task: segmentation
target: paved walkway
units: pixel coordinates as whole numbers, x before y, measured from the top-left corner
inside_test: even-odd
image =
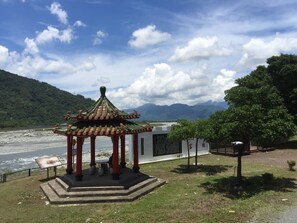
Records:
[[[272,223],[296,223],[297,221],[297,207],[292,207],[288,209],[284,212],[275,216],[274,215],[274,220],[273,218]]]

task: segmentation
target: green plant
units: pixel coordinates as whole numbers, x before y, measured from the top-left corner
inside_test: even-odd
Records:
[[[288,166],[289,166],[289,170],[292,171],[294,170],[294,165],[295,167],[296,163],[294,160],[287,160]]]

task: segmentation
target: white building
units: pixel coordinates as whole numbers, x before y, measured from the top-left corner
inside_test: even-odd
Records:
[[[139,163],[147,163],[168,160],[181,158],[189,156],[188,155],[187,145],[186,141],[178,142],[171,142],[166,139],[167,134],[170,133],[171,125],[176,123],[171,122],[169,123],[161,123],[162,125],[153,128],[152,132],[139,133],[138,138]],[[198,139],[198,155],[203,155],[209,153],[209,144],[202,139]],[[129,162],[133,162],[133,140],[132,136],[127,136],[125,140],[128,140],[129,148]],[[195,156],[196,138],[189,141],[191,146],[190,153],[191,156]]]

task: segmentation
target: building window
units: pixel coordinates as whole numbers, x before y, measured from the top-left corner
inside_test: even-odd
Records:
[[[159,156],[164,155],[177,154],[182,152],[182,146],[181,141],[174,141],[174,142],[167,140],[167,134],[155,134],[157,135],[153,135],[153,156]]]
[[[144,155],[144,138],[141,138],[141,155]]]

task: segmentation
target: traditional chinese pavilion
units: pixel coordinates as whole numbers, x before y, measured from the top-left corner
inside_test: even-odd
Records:
[[[64,119],[71,122],[68,126],[57,126],[53,129],[55,133],[67,136],[67,168],[66,170],[67,174],[73,174],[72,163],[72,142],[75,137],[77,142],[76,159],[76,164],[75,177],[77,181],[81,181],[83,177],[82,172],[82,151],[84,139],[90,137],[90,166],[96,166],[95,157],[95,147],[96,137],[103,136],[111,137],[113,145],[112,167],[113,166],[112,180],[120,180],[119,169],[126,167],[125,158],[125,135],[129,134],[133,135],[133,172],[139,172],[138,143],[138,133],[152,131],[152,128],[148,125],[145,127],[128,120],[138,118],[141,116],[137,112],[131,113],[122,112],[109,101],[105,94],[106,89],[103,85],[100,89],[101,95],[99,99],[94,103],[92,107],[87,110],[81,110],[76,114],[72,114],[69,112],[65,115]],[[119,152],[119,140],[120,142],[120,155]],[[121,158],[119,164],[119,154]]]

